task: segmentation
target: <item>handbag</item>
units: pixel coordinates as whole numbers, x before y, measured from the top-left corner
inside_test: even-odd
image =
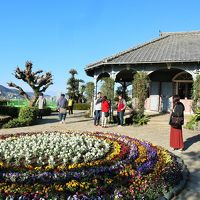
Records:
[[[184,117],[182,116],[178,116],[174,115],[173,111],[172,114],[171,113],[169,124],[174,128],[181,128],[181,127],[184,123]]]
[[[59,113],[64,114],[68,113],[67,112],[66,108],[59,108]]]
[[[183,125],[184,123],[184,118],[179,116],[173,116],[172,114],[170,121],[170,125],[175,127],[179,127]]]

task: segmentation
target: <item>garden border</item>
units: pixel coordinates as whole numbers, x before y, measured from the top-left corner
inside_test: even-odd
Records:
[[[181,164],[182,168],[182,171],[183,179],[178,185],[168,192],[164,194],[164,196],[157,199],[155,200],[169,200],[181,193],[181,192],[185,187],[187,183],[189,176],[190,173],[187,167],[184,162],[180,157],[176,156],[177,160],[177,162]]]

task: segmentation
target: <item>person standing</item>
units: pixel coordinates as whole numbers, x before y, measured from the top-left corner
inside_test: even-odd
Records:
[[[185,108],[183,104],[180,102],[180,98],[178,95],[174,95],[173,98],[173,109],[170,116],[170,119],[169,123],[171,127],[170,128],[170,146],[173,150],[177,150],[177,149],[181,151],[184,149],[183,135],[182,130],[182,126],[184,123],[184,112]]]
[[[69,115],[72,114],[73,114],[73,106],[74,102],[71,96],[70,96],[68,100],[68,103]]]
[[[38,100],[36,101],[36,105],[37,105],[39,110],[38,114],[38,118],[41,119],[42,119],[44,112],[44,108],[46,105],[46,99],[44,97],[43,93],[40,93]]]
[[[102,106],[101,103],[102,101],[101,92],[98,92],[97,96],[97,100],[96,98],[94,105],[94,111],[95,109],[94,114],[94,125],[98,126],[100,121],[101,115]]]
[[[118,124],[119,126],[123,126],[124,120],[124,114],[126,107],[126,102],[122,97],[122,95],[120,95],[118,96],[117,109],[117,114]]]
[[[57,106],[59,114],[60,123],[64,123],[65,119],[66,119],[67,109],[67,99],[66,99],[64,94],[61,94],[61,95],[57,102]]]
[[[108,115],[109,117],[109,112],[110,104],[108,100],[107,101],[107,96],[104,96],[102,99],[102,105],[101,103],[102,107],[102,127],[106,128],[107,121]]]

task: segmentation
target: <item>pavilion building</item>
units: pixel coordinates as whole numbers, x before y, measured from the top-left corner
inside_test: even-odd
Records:
[[[137,46],[103,59],[92,64],[87,65],[85,69],[87,75],[94,78],[95,87],[97,88],[98,81],[104,77],[112,77],[114,80],[122,85],[125,91],[128,85],[132,85],[133,75],[138,72],[146,72],[150,78],[149,95],[145,103],[145,109],[151,111],[165,112],[169,111],[172,105],[172,96],[176,94],[180,96],[182,102],[185,106],[185,113],[192,113],[191,104],[192,106],[192,86],[197,74],[200,72],[200,31],[194,31],[192,32],[174,32],[160,33],[160,36],[156,39]]]

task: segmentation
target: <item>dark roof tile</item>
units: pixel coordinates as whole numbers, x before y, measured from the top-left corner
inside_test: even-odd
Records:
[[[200,61],[200,31],[193,31],[195,32],[161,33],[160,37],[156,39],[146,43],[119,53],[95,63],[88,65],[85,69],[86,71],[90,69],[101,65],[105,63],[112,63],[116,64],[125,63],[135,64],[144,63],[152,63],[175,62],[193,62]]]

